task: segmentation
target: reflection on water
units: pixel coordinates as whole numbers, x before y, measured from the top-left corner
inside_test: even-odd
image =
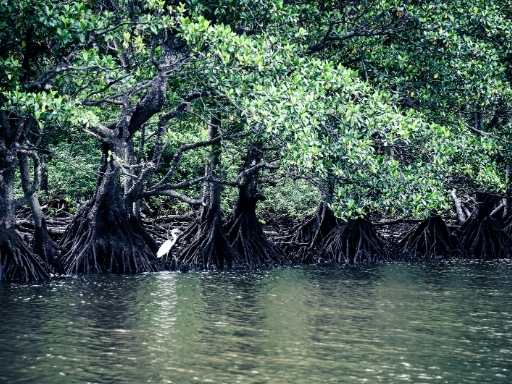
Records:
[[[0,287],[0,383],[227,383],[428,383],[512,383],[512,265],[502,264],[436,266],[414,266],[397,264],[364,269],[295,268],[242,275],[226,273],[163,273],[131,277],[105,276],[59,280],[46,285]]]

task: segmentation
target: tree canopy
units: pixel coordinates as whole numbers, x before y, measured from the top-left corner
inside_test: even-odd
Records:
[[[41,224],[40,202],[61,198],[76,216],[60,245],[65,272],[150,271],[157,245],[140,224],[154,206],[175,214],[191,209],[202,212],[202,223],[187,235],[211,237],[213,243],[200,246],[213,254],[202,253],[193,263],[203,267],[241,260],[234,253],[261,252],[261,258],[271,260],[279,252],[231,240],[233,233],[245,234],[243,227],[207,234],[222,221],[222,211],[240,215],[242,195],[262,210],[295,217],[308,215],[320,204],[325,204],[337,220],[346,221],[375,217],[421,219],[437,214],[455,217],[452,201],[455,189],[463,197],[480,191],[508,198],[511,188],[510,138],[512,5],[507,1],[407,1],[385,0],[344,1],[222,0],[102,0],[57,2],[0,0],[0,170],[5,188],[1,197],[8,213],[0,221],[5,231],[14,226],[16,210],[28,205]],[[226,253],[234,246],[233,260],[213,257],[218,246]],[[114,251],[116,240],[130,244],[130,251]],[[128,225],[129,231],[111,232],[117,225]],[[17,241],[10,237],[2,247],[11,249]],[[98,261],[99,253],[114,255]]]

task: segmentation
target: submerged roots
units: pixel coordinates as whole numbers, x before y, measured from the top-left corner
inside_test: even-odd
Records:
[[[446,224],[440,216],[434,216],[425,220],[406,234],[403,239],[399,242],[399,246],[402,252],[411,260],[420,260],[429,261],[452,257],[457,251],[457,245],[455,239],[452,237]]]
[[[42,259],[35,255],[16,232],[13,230],[0,232],[0,281],[19,282],[24,283],[41,281],[48,279],[50,274],[47,266]]]
[[[336,226],[327,237],[324,242],[321,254],[321,262],[341,264],[370,264],[380,262],[385,260],[385,253],[383,243],[372,224],[368,221],[363,219],[358,219]]]

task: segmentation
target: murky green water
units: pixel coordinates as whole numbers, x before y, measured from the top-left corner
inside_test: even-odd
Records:
[[[365,270],[341,270],[314,268],[282,269],[250,275],[222,274],[184,274],[164,273],[133,277],[96,277],[59,280],[43,286],[0,287],[0,383],[7,383],[230,383],[401,383],[512,383],[512,264],[492,265],[460,265],[439,267],[388,265]]]

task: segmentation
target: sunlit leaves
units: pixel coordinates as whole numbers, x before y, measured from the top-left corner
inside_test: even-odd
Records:
[[[177,4],[159,0],[143,1],[130,10],[125,1],[115,2],[111,9],[95,2],[1,1],[0,39],[9,45],[0,56],[0,84],[4,105],[36,119],[42,125],[52,122],[86,129],[108,125],[140,100],[167,54],[175,60],[168,70],[167,103],[163,109],[172,110],[188,92],[209,91],[209,97],[191,104],[178,122],[174,120],[164,139],[170,151],[182,143],[204,138],[206,123],[214,114],[221,116],[223,133],[244,133],[244,141],[225,144],[232,161],[225,165],[228,175],[237,172],[245,143],[256,141],[267,143],[273,158],[279,158],[282,171],[307,176],[316,185],[329,178],[336,179],[333,207],[340,217],[351,218],[376,212],[394,215],[421,216],[447,208],[447,190],[455,183],[503,191],[503,162],[511,158],[509,140],[512,130],[508,115],[512,102],[509,61],[512,50],[512,22],[500,1],[408,2],[389,0],[351,2],[317,1],[285,2],[281,0],[193,0]],[[67,67],[40,91],[27,90],[27,78],[33,79],[62,63]],[[29,71],[22,67],[30,43],[39,49]],[[188,156],[183,163],[192,171],[202,164],[201,152]],[[145,127],[151,137],[158,119],[156,115]],[[312,47],[325,44],[315,52]]]

